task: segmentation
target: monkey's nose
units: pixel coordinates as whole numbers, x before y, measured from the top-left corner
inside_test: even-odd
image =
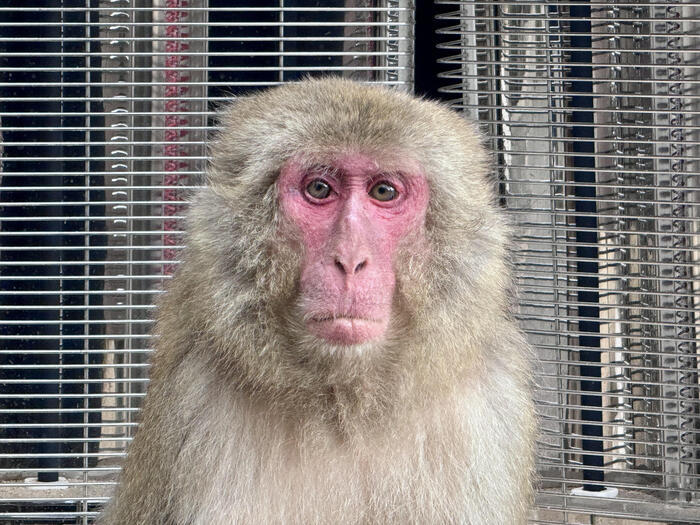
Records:
[[[358,273],[367,266],[367,258],[362,257],[360,258],[344,258],[340,256],[336,256],[334,260],[335,265],[340,271],[344,275],[353,275]]]

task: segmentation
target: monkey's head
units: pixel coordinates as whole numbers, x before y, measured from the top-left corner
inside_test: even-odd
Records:
[[[160,334],[167,338],[168,321],[188,324],[201,342],[202,351],[216,356],[219,370],[235,371],[238,381],[256,388],[312,389],[340,381],[372,381],[372,377],[426,373],[455,373],[466,363],[478,363],[483,341],[502,318],[507,273],[503,261],[504,228],[496,209],[493,185],[488,179],[488,158],[475,127],[442,105],[382,87],[371,87],[336,78],[288,84],[235,102],[222,114],[221,131],[212,146],[208,187],[195,198],[191,211],[187,253],[171,292],[187,315],[172,316],[166,306]]]

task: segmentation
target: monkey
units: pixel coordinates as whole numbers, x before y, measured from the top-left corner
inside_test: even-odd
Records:
[[[443,104],[394,89],[331,77],[290,83],[234,100],[220,117],[220,132],[212,139],[206,186],[191,198],[183,258],[158,307],[150,381],[137,433],[129,448],[119,486],[98,523],[102,525],[397,524],[524,525],[533,494],[535,419],[532,397],[531,350],[511,314],[511,280],[507,254],[509,231],[490,172],[491,159],[477,126]]]

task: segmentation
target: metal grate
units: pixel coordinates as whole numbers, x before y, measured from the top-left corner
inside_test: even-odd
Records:
[[[2,137],[0,296],[0,523],[88,523],[108,496],[125,449],[135,430],[135,416],[145,392],[152,303],[176,266],[181,243],[183,213],[188,191],[198,185],[206,158],[205,143],[216,105],[234,96],[311,74],[333,73],[410,88],[412,77],[412,13],[405,0],[250,0],[34,0],[23,2],[0,2],[0,129]]]
[[[216,105],[233,96],[312,74],[332,73],[410,88],[414,75],[412,2],[405,0],[35,0],[0,3],[0,120],[2,167],[0,190],[0,523],[89,523],[111,489],[145,390],[152,302],[177,266],[187,192],[198,185],[206,157],[205,143]],[[441,1],[445,97],[480,120],[493,141],[503,198],[517,225],[514,256],[520,288],[520,316],[539,353],[539,407],[543,431],[539,449],[541,484],[533,524],[593,523],[593,516],[634,517],[670,523],[700,523],[700,408],[697,353],[699,133],[698,129],[700,2],[466,1]]]
[[[700,151],[699,108],[700,3],[689,1],[442,1],[451,9],[443,16],[448,86],[444,90],[455,105],[479,119],[493,140],[503,198],[517,225],[514,256],[521,293],[518,312],[539,354],[539,411],[543,432],[539,447],[540,488],[535,523],[592,523],[591,516],[632,517],[676,523],[700,523],[700,406],[698,374],[698,295]]]

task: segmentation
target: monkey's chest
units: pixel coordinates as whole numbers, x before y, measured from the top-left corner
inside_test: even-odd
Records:
[[[217,525],[264,523],[268,524],[407,523],[449,523],[464,503],[461,497],[466,456],[453,449],[449,451],[422,436],[416,436],[411,440],[399,440],[354,446],[316,440],[315,447],[307,447],[281,440],[274,443],[244,439],[236,445],[232,442],[220,449],[220,459],[208,483],[199,487],[197,524]]]

